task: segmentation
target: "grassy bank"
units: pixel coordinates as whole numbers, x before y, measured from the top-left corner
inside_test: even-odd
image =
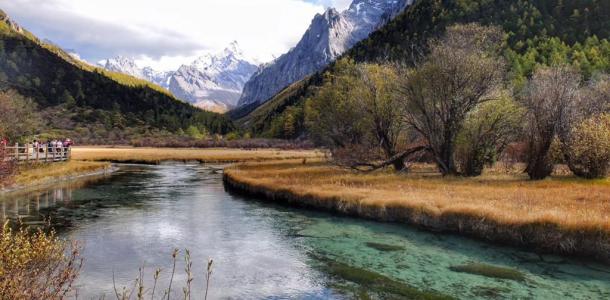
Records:
[[[517,172],[489,171],[483,177],[471,178],[440,177],[427,166],[419,166],[409,175],[381,172],[366,174],[356,173],[329,165],[321,161],[304,164],[300,161],[286,161],[282,162],[248,163],[226,168],[224,180],[228,188],[275,201],[316,208],[383,221],[402,222],[416,225],[431,230],[458,233],[483,239],[518,246],[522,246],[546,252],[594,257],[610,263],[610,180],[586,181],[566,176],[557,176],[552,179],[537,182],[527,181],[523,175]]]
[[[252,150],[220,148],[198,149],[172,148],[141,148],[123,147],[119,148],[97,147],[74,147],[72,154],[74,160],[93,161],[101,161],[127,163],[138,163],[157,164],[163,161],[196,161],[204,163],[223,163],[253,161],[259,161],[283,159],[291,159],[314,158],[322,156],[321,152],[310,150],[293,150],[259,149]]]
[[[6,190],[11,190],[33,186],[41,185],[92,173],[102,172],[110,168],[110,164],[106,162],[92,162],[76,161],[72,160],[72,161],[48,164],[28,165],[21,165],[19,168],[19,172],[7,185],[3,187]]]

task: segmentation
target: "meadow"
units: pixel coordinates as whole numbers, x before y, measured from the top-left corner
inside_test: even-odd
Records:
[[[234,190],[293,205],[312,207],[375,220],[407,223],[438,231],[455,232],[487,240],[536,249],[543,252],[592,256],[605,261],[610,261],[610,179],[589,181],[575,178],[560,170],[552,178],[541,181],[529,181],[518,166],[495,168],[486,171],[483,176],[475,178],[440,176],[431,165],[415,165],[410,174],[399,174],[388,171],[361,173],[330,165],[322,160],[246,163],[233,166],[225,170],[225,184]]]
[[[72,177],[106,171],[111,167],[110,163],[104,162],[91,162],[71,160],[67,162],[60,162],[49,164],[40,164],[20,165],[17,173],[14,177],[7,181],[2,183],[2,187],[11,189],[15,189],[44,184],[60,180],[68,179]]]
[[[145,148],[123,147],[73,147],[72,154],[74,160],[89,161],[102,161],[124,163],[138,163],[157,164],[163,161],[195,161],[203,163],[223,163],[285,159],[308,158],[316,158],[324,156],[322,152],[313,150],[290,150],[268,149],[254,149],[210,148],[201,149],[191,148]]]

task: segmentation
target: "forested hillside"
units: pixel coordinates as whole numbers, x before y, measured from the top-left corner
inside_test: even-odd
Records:
[[[598,71],[610,72],[610,2],[601,0],[522,0],[514,1],[492,0],[418,0],[401,15],[350,50],[344,57],[350,58],[358,62],[380,62],[395,61],[409,64],[427,53],[427,43],[429,39],[437,37],[444,32],[446,27],[453,24],[477,22],[486,25],[498,25],[505,31],[508,37],[503,53],[509,65],[509,74],[511,82],[517,87],[521,86],[532,73],[536,65],[549,65],[563,63],[573,64],[580,70],[586,79]],[[303,105],[306,97],[315,92],[322,81],[305,81],[298,90],[290,87],[277,95],[266,105],[239,119],[239,123],[256,135],[290,138],[298,136],[303,132]],[[335,66],[331,66],[325,71],[332,74]]]
[[[217,114],[203,111],[176,99],[163,89],[141,80],[125,75],[103,71],[76,60],[59,48],[42,42],[10,20],[4,13],[0,12],[0,87],[4,90],[13,89],[25,97],[32,98],[40,111],[43,123],[49,126],[48,130],[39,134],[58,134],[75,136],[92,142],[119,139],[124,140],[154,132],[176,133],[195,127],[202,131],[214,133],[225,133],[233,129],[227,117]]]

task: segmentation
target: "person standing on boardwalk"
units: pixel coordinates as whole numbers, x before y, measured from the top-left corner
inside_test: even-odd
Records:
[[[62,153],[62,149],[63,145],[61,141],[59,140],[55,140],[54,143],[55,148],[56,152],[61,154]]]

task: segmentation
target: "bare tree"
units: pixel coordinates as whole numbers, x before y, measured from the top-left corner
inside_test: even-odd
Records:
[[[464,121],[470,112],[483,102],[498,99],[502,87],[505,65],[498,55],[504,36],[501,30],[495,27],[485,27],[475,24],[450,26],[443,38],[431,42],[430,46],[431,52],[425,61],[416,69],[403,71],[404,83],[401,88],[404,101],[404,120],[426,140],[428,150],[432,153],[441,173],[445,175],[458,173],[454,158],[456,137],[462,128]]]
[[[610,149],[608,144],[610,131],[608,129],[608,113],[610,113],[610,78],[605,74],[598,74],[587,86],[583,87],[577,100],[571,105],[567,106],[567,112],[559,131],[559,138],[563,159],[574,174],[584,178],[599,178],[605,176],[608,167]]]
[[[606,74],[598,74],[589,84],[587,88],[583,93],[582,100],[582,108],[585,109],[584,115],[591,116],[600,114],[605,113],[610,113],[610,75]]]
[[[539,180],[548,177],[553,171],[554,165],[549,153],[553,141],[557,136],[564,137],[568,134],[575,116],[576,106],[579,100],[579,92],[581,85],[581,76],[574,68],[567,66],[557,66],[553,67],[541,67],[537,69],[524,91],[522,99],[523,103],[528,110],[527,115],[528,158],[526,171],[532,180]]]

